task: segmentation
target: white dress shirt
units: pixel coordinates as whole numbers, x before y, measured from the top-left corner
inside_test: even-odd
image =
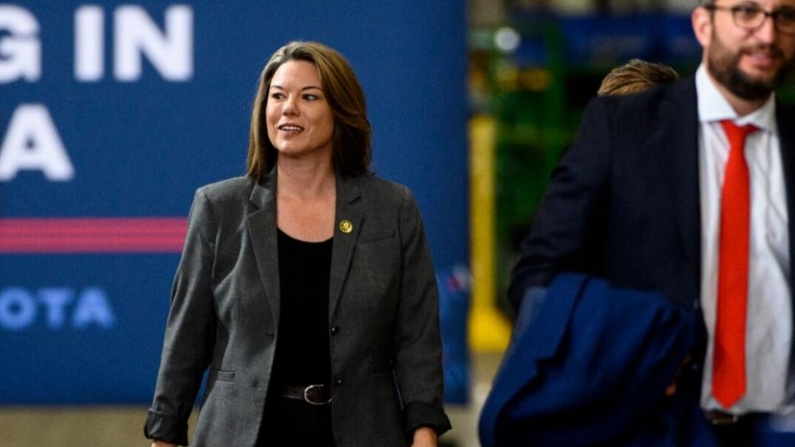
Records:
[[[701,404],[704,409],[718,409],[734,413],[761,412],[783,413],[795,409],[793,387],[795,383],[789,363],[793,337],[792,298],[789,281],[790,271],[788,221],[785,186],[775,112],[775,100],[773,94],[760,109],[741,118],[718,90],[702,65],[697,69],[696,80],[700,126],[699,145],[699,170],[701,209],[701,253],[702,257],[701,300],[709,340],[704,369]],[[746,137],[745,154],[750,174],[751,220],[750,227],[748,305],[746,336],[746,393],[730,409],[722,408],[712,395],[713,338],[715,330],[717,292],[720,201],[725,165],[729,151],[728,140],[718,121],[729,119],[740,125],[753,124],[760,129]]]

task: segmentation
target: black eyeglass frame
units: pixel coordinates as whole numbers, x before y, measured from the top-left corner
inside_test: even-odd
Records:
[[[783,8],[772,11],[768,11],[760,6],[751,4],[740,4],[732,6],[720,6],[713,3],[701,6],[710,11],[726,11],[731,12],[733,23],[739,27],[750,30],[755,30],[759,28],[763,25],[766,18],[770,17],[773,22],[775,29],[779,32],[789,34],[795,34],[795,8]],[[754,25],[745,24],[741,23],[742,19],[738,19],[741,13],[750,13],[755,12],[761,19],[758,24]],[[788,15],[792,17],[790,22],[781,22],[782,18]],[[782,23],[786,23],[783,28],[782,30]]]

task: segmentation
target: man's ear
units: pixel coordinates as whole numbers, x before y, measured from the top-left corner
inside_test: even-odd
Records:
[[[692,26],[696,37],[702,48],[708,47],[710,43],[713,29],[712,12],[702,7],[696,7],[691,16]]]

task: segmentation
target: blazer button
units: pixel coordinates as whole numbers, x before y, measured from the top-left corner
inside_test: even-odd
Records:
[[[338,326],[335,325],[330,328],[330,331],[332,335],[336,335],[339,331],[339,330]]]
[[[336,385],[341,385],[343,383],[343,379],[340,377],[336,379],[335,382]]]

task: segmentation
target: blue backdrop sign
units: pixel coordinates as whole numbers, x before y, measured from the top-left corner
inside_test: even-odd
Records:
[[[380,175],[412,187],[424,215],[435,263],[441,273],[467,263],[466,66],[464,1],[345,2],[293,1],[183,2],[82,2],[62,0],[14,2],[0,5],[0,359],[0,404],[43,403],[141,403],[150,401],[156,375],[173,274],[178,261],[193,191],[201,185],[244,173],[250,112],[259,73],[270,54],[289,40],[318,40],[339,49],[350,61],[365,88],[374,135],[374,168]]]

